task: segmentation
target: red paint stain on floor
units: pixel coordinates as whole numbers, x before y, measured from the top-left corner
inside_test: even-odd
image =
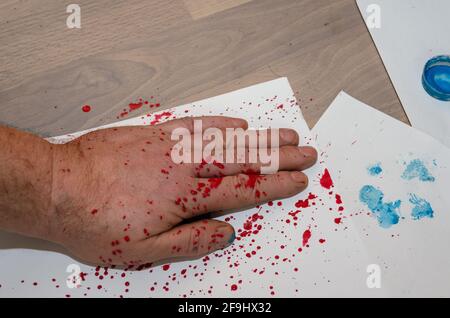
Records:
[[[92,108],[91,107],[90,105],[86,105],[82,106],[82,111],[86,113],[90,112]]]

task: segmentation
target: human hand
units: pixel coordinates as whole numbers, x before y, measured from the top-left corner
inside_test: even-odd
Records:
[[[148,127],[124,127],[95,131],[66,144],[54,146],[52,201],[51,209],[54,213],[48,238],[65,246],[76,256],[88,262],[105,265],[138,265],[163,261],[199,257],[230,245],[235,236],[232,226],[224,222],[211,219],[198,220],[188,223],[191,218],[202,216],[210,212],[237,209],[254,206],[267,201],[284,198],[297,194],[307,187],[307,177],[300,171],[313,165],[317,158],[316,151],[310,147],[298,147],[299,138],[295,131],[287,129],[280,130],[280,173],[262,176],[250,175],[259,172],[260,164],[174,164],[170,154],[175,142],[170,139],[173,128],[184,127],[192,131],[193,118],[186,118]],[[210,127],[225,128],[248,128],[244,120],[221,117],[202,117],[203,129]]]

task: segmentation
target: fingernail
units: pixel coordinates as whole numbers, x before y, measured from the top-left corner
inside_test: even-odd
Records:
[[[305,184],[307,181],[304,174],[296,171],[291,173],[291,177],[295,182]]]
[[[292,142],[296,140],[297,136],[297,135],[293,130],[289,129],[281,129],[280,132],[281,139],[285,141],[286,142]]]
[[[229,245],[233,244],[234,240],[235,242],[236,236],[234,230],[233,231],[228,241],[228,242]]]

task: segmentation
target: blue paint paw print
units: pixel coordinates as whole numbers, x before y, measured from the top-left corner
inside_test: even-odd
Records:
[[[408,164],[405,170],[402,175],[402,178],[406,180],[411,180],[415,178],[417,178],[421,181],[426,182],[434,182],[436,178],[432,176],[429,171],[425,165],[421,160],[417,159],[415,159]]]
[[[431,218],[433,218],[434,214],[434,212],[432,208],[430,203],[424,199],[420,198],[414,194],[410,194],[410,198],[409,200],[414,206],[412,210],[412,218],[415,220],[419,220],[426,217]]]
[[[360,191],[360,201],[368,206],[371,211],[377,218],[379,225],[384,228],[389,228],[393,225],[398,224],[400,218],[398,209],[399,210],[402,201],[399,200],[392,202],[383,203],[384,195],[382,191],[370,185],[365,185]]]

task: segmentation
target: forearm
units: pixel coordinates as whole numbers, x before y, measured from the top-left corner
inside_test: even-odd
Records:
[[[36,136],[14,129],[0,126],[0,229],[36,237],[45,237],[50,228],[50,213],[52,186],[52,146],[44,140]]]

